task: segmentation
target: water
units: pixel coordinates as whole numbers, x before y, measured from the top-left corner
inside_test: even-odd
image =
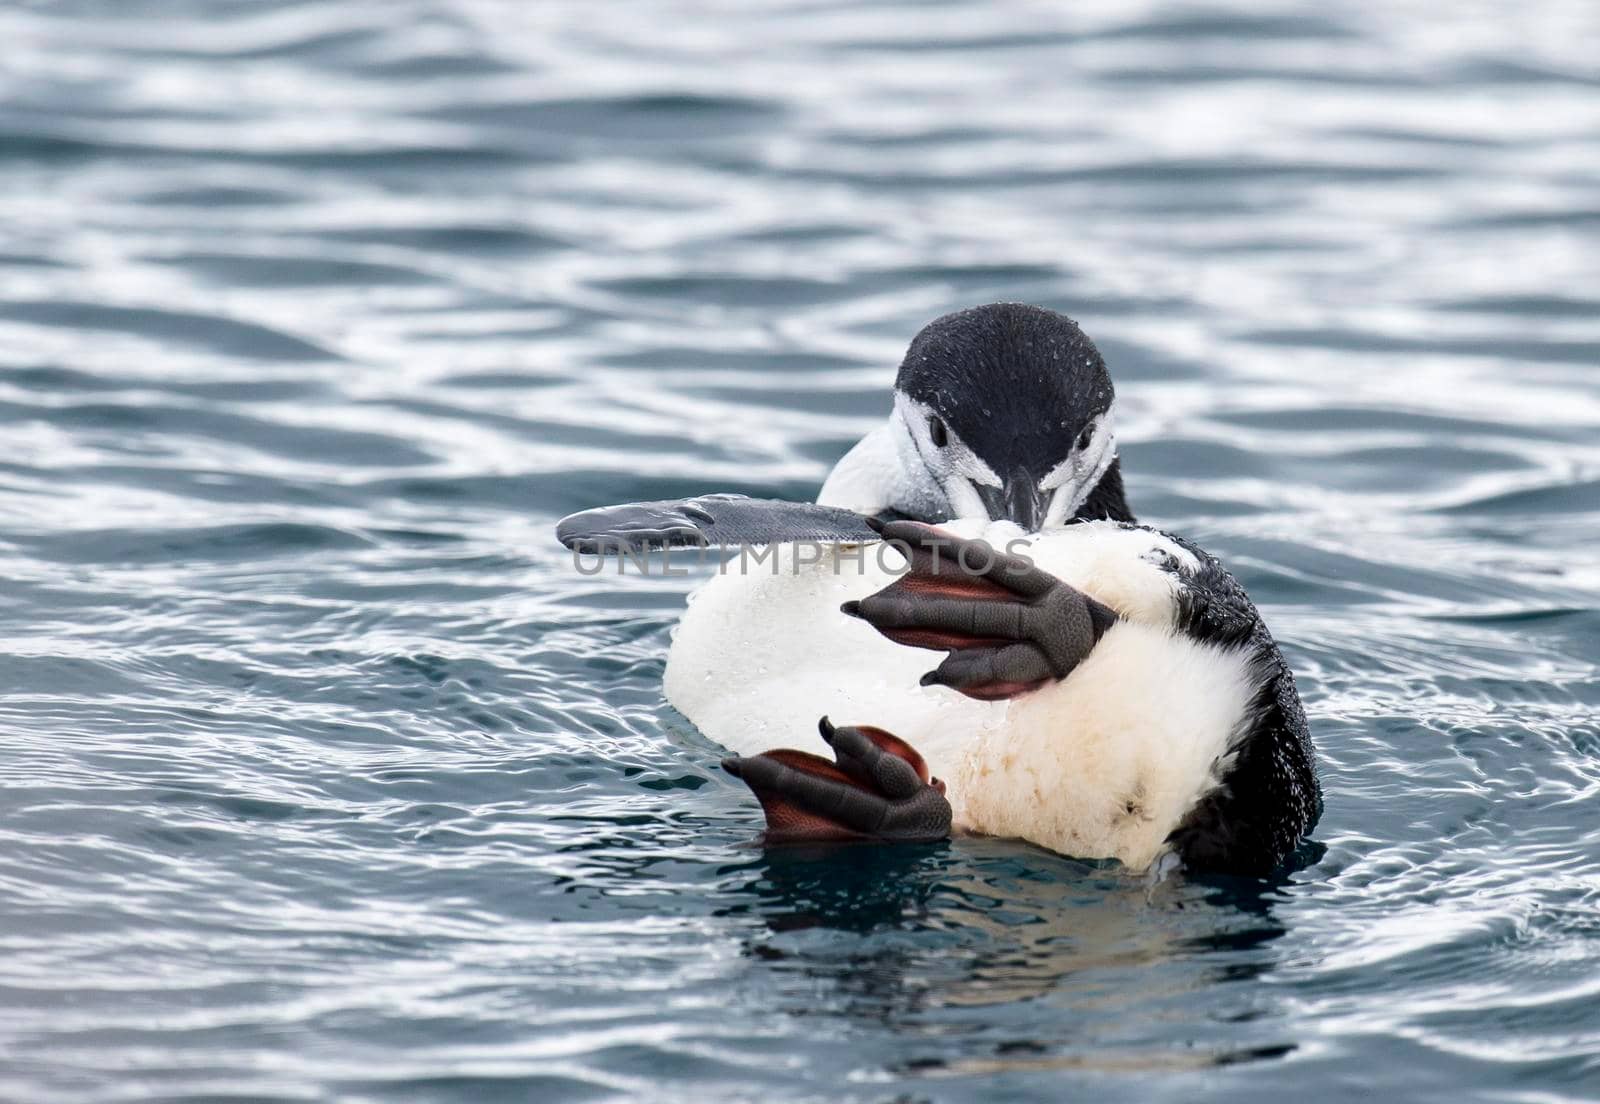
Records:
[[[1600,555],[1600,27],[1591,4],[1175,7],[1121,3],[607,5],[439,0],[69,2],[0,9],[0,595],[8,628],[0,649],[0,1097],[16,1100],[708,1100],[1289,1099],[1550,1100],[1600,1092]],[[658,694],[669,630],[693,579],[580,578],[550,539],[558,515],[605,502],[718,490],[805,497],[844,448],[886,412],[886,385],[909,336],[941,311],[1004,298],[1067,310],[1097,338],[1118,381],[1130,497],[1141,516],[1191,535],[1231,563],[1258,599],[1298,674],[1321,753],[1328,808],[1305,866],[1277,884],[1194,882],[1162,888],[1009,842],[763,855],[755,805]]]

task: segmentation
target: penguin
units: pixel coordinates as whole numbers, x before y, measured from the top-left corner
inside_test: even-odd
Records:
[[[670,546],[740,546],[691,600],[675,634],[663,683],[668,702],[731,754],[722,765],[751,788],[765,812],[767,842],[850,840],[921,842],[966,833],[1021,839],[1077,858],[1116,860],[1132,871],[1189,870],[1265,877],[1281,867],[1317,822],[1322,804],[1309,728],[1287,664],[1244,589],[1215,558],[1182,538],[1135,522],[1125,498],[1112,428],[1115,395],[1096,348],[1071,320],[1039,308],[1001,303],[940,317],[915,336],[897,376],[891,416],[839,461],[812,505],[721,496],[603,508],[564,519],[557,534],[574,551],[617,552]],[[820,738],[832,759],[794,747]],[[946,656],[928,670],[926,649]]]

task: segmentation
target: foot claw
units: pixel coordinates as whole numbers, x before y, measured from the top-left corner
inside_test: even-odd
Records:
[[[866,621],[895,643],[949,653],[943,663],[919,680],[922,686],[944,685],[981,701],[1012,697],[1068,675],[1087,655],[1116,617],[1115,612],[1017,555],[997,552],[982,541],[965,540],[928,525],[895,521],[883,527],[883,538],[904,544],[911,570],[887,587],[863,599],[844,603],[841,612]]]
[[[912,842],[940,839],[948,835],[952,813],[941,781],[929,777],[924,761],[907,743],[878,728],[836,727],[824,716],[819,722],[819,732],[835,753],[835,763],[805,752],[782,748],[748,758],[731,757],[722,761],[722,767],[750,787],[762,805],[767,820],[769,841],[871,839]]]

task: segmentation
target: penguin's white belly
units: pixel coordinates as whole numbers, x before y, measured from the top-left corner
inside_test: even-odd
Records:
[[[950,779],[973,739],[1006,716],[1006,703],[976,702],[944,688],[920,688],[918,678],[938,663],[937,653],[895,645],[865,623],[839,612],[843,602],[861,599],[890,584],[904,565],[904,559],[884,545],[822,551],[824,562],[795,564],[819,554],[813,546],[774,547],[777,559],[755,564],[734,559],[694,595],[676,631],[665,675],[666,699],[706,735],[740,755],[753,755],[782,746],[828,754],[816,731],[822,715],[841,725],[868,724],[888,729],[917,747],[935,776]]]
[[[985,834],[1026,839],[1062,853],[1083,858],[1117,858],[1130,868],[1143,869],[1162,853],[1168,836],[1200,798],[1220,783],[1259,679],[1241,654],[1200,645],[1165,629],[1124,621],[1108,630],[1085,661],[1064,680],[1013,701],[1003,730],[983,733],[972,742],[950,787],[962,795],[965,824]]]
[[[1174,631],[1178,581],[1149,558],[1156,550],[1192,567],[1191,554],[1152,531],[1098,523],[1075,525],[1028,541],[1035,562],[1123,615],[1068,678],[1009,702],[976,702],[943,687],[921,688],[917,679],[938,663],[938,653],[898,646],[838,609],[842,602],[867,596],[892,581],[904,561],[880,545],[845,551],[822,550],[822,563],[795,565],[818,554],[814,547],[786,546],[761,565],[733,561],[694,596],[675,636],[664,682],[668,700],[711,738],[743,756],[785,746],[824,752],[816,733],[817,718],[827,714],[835,723],[876,725],[903,737],[924,755],[934,776],[943,778],[959,829],[1027,840],[1078,858],[1115,858],[1139,870],[1161,855],[1168,834],[1223,774],[1262,674],[1251,669],[1245,653],[1202,645]],[[954,524],[950,529],[1003,547],[1020,535],[1014,527]]]

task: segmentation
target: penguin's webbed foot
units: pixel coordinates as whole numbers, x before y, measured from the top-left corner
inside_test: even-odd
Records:
[[[1068,675],[1086,656],[1117,616],[1111,609],[1016,554],[997,551],[984,541],[963,539],[922,522],[898,521],[881,525],[881,537],[906,553],[911,570],[889,586],[860,601],[844,603],[842,611],[866,621],[896,643],[949,652],[943,663],[922,677],[922,685],[945,685],[979,701],[1011,698]]]
[[[895,842],[926,842],[949,836],[952,814],[942,781],[930,777],[922,757],[908,744],[884,730],[868,727],[834,727],[825,716],[819,723],[821,735],[834,751],[835,761],[794,749],[778,749],[750,757],[724,759],[721,766],[750,786],[764,809],[768,842],[829,841],[876,839]]]

